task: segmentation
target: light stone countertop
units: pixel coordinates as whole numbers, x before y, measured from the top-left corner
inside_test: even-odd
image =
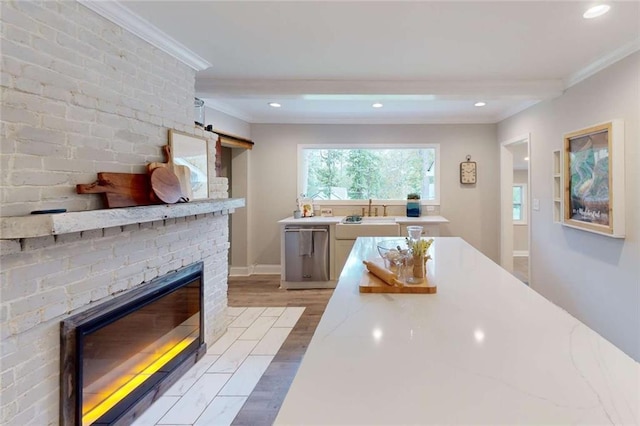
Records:
[[[640,365],[584,324],[525,285],[460,238],[436,237],[430,251],[433,260],[428,262],[428,278],[438,286],[437,294],[360,294],[358,288],[364,270],[363,259],[376,257],[376,243],[386,238],[362,237],[357,240],[282,406],[274,423],[291,425],[404,424],[536,424],[640,424]]]
[[[367,217],[363,218],[363,223],[370,221],[385,221],[394,222],[400,224],[426,224],[434,224],[449,223],[449,220],[439,215],[433,215],[429,216],[412,217],[400,216],[389,216]],[[318,216],[296,219],[291,216],[277,222],[282,225],[328,225],[342,223],[346,216],[336,216],[326,217]]]

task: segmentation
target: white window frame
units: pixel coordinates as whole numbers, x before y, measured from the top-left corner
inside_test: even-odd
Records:
[[[528,207],[528,189],[526,183],[513,183],[513,187],[522,187],[521,200],[521,211],[522,215],[521,220],[513,220],[513,225],[527,225],[528,223],[527,211]],[[514,204],[512,199],[512,205]]]
[[[434,173],[436,198],[432,200],[420,200],[421,205],[429,205],[440,206],[440,188],[441,190],[440,177],[441,160],[440,153],[440,144],[425,144],[394,144],[391,146],[388,144],[297,144],[297,194],[302,194],[306,185],[303,184],[305,177],[303,174],[304,167],[303,166],[304,157],[303,153],[305,149],[390,149],[394,148],[403,149],[435,149],[435,161],[436,169]],[[365,200],[314,200],[312,204],[321,206],[324,205],[368,205],[369,199]],[[372,199],[373,204],[400,205],[406,205],[406,199],[400,200],[378,200]]]

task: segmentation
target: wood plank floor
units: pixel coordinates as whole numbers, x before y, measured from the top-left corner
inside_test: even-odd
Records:
[[[228,281],[228,307],[241,307],[261,306],[270,307],[297,307],[302,306],[306,309],[238,414],[232,424],[257,426],[272,425],[295,375],[305,352],[333,291],[332,289],[303,290],[279,290],[280,275],[258,275],[249,277],[230,277]]]
[[[514,275],[526,284],[529,284],[528,269],[528,260],[529,260],[528,256],[522,257],[523,256],[513,257]]]

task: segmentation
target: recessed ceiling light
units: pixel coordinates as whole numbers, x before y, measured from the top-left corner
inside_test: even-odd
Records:
[[[529,157],[524,157],[525,162],[526,161],[529,161]]]
[[[277,108],[281,107],[281,104],[274,102],[270,102],[268,105],[272,107]]]
[[[479,101],[481,102],[477,102],[473,105],[477,107],[482,107],[486,105],[486,102]]]
[[[383,107],[383,104],[381,103],[376,103],[372,104],[372,107],[375,108],[379,108]]]
[[[590,8],[583,14],[583,18],[588,19],[590,19],[598,17],[606,13],[610,10],[610,6],[605,4],[601,4]]]

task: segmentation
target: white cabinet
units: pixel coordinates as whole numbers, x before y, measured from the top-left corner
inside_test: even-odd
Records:
[[[345,224],[337,224],[335,234],[335,243],[334,260],[335,270],[338,277],[344,266],[357,237],[361,237],[365,236],[372,237],[400,236],[400,226],[394,222],[383,222],[381,223]]]
[[[562,210],[562,197],[563,193],[562,180],[562,158],[560,150],[554,150],[552,158],[552,167],[553,173],[552,177],[553,183],[552,191],[553,205],[553,223],[561,223],[563,215]]]

